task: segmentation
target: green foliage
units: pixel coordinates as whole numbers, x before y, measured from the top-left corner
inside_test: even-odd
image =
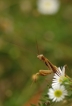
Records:
[[[47,106],[51,105],[50,102],[49,98],[48,100],[48,95],[43,95],[41,99],[39,101],[37,105],[33,105],[33,104],[30,106]]]

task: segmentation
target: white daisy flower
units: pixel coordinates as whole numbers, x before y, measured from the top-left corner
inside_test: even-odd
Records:
[[[64,82],[66,85],[67,81],[67,77],[65,75],[65,65],[62,69],[62,71],[59,66],[57,73],[55,73],[52,83],[52,86],[57,86],[55,85],[62,84]]]
[[[37,4],[38,8],[38,11],[43,14],[54,14],[58,12],[60,5],[60,4],[59,0],[38,0]]]
[[[67,96],[68,95],[67,91],[63,85],[60,86],[59,84],[58,86],[54,86],[48,90],[50,91],[48,93],[50,100],[51,98],[54,103],[54,101],[58,102],[64,99],[66,95]]]

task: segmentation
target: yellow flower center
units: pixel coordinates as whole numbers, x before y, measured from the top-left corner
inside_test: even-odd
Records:
[[[60,90],[56,90],[54,93],[55,97],[60,97],[62,95],[62,91]]]
[[[52,5],[50,4],[52,3],[47,2],[46,4],[45,2],[45,6],[47,6],[47,7]]]
[[[62,83],[68,82],[68,80],[65,76],[61,76],[59,79],[59,82]]]
[[[62,82],[64,78],[64,76],[62,76],[59,78],[59,82]]]

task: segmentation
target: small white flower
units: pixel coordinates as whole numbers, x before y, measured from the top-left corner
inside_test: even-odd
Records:
[[[55,74],[52,82],[52,86],[57,86],[55,85],[61,84],[65,81],[66,81],[67,77],[65,75],[65,65],[62,69],[62,71],[59,67],[58,70],[58,72],[56,73]],[[65,83],[66,83],[67,82],[65,82]]]
[[[54,101],[58,102],[64,99],[66,95],[67,96],[68,95],[67,91],[63,85],[60,86],[59,84],[58,86],[54,86],[48,90],[50,91],[48,93],[50,100],[51,98],[54,103]]]
[[[38,0],[37,4],[38,8],[38,11],[43,14],[54,14],[58,12],[60,5],[60,4],[59,0]]]

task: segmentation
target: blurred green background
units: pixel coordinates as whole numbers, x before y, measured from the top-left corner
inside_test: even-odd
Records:
[[[40,52],[40,53],[45,55],[51,62],[57,66],[62,66],[66,64],[67,64],[68,68],[66,72],[71,78],[72,76],[72,0],[62,0],[60,1],[61,3],[59,11],[56,14],[52,15],[46,15],[40,14],[37,10],[37,0],[0,0],[0,106],[29,106],[30,100],[33,102],[39,97],[45,88],[47,82],[44,81],[45,77],[41,77],[37,82],[32,84],[33,80],[32,82],[31,76],[39,70],[42,69],[47,69],[45,65],[40,61],[37,58],[38,51],[37,49],[37,45]],[[40,95],[37,95],[37,91],[38,93]],[[35,95],[37,96],[35,99]],[[69,105],[68,103],[67,106]]]

